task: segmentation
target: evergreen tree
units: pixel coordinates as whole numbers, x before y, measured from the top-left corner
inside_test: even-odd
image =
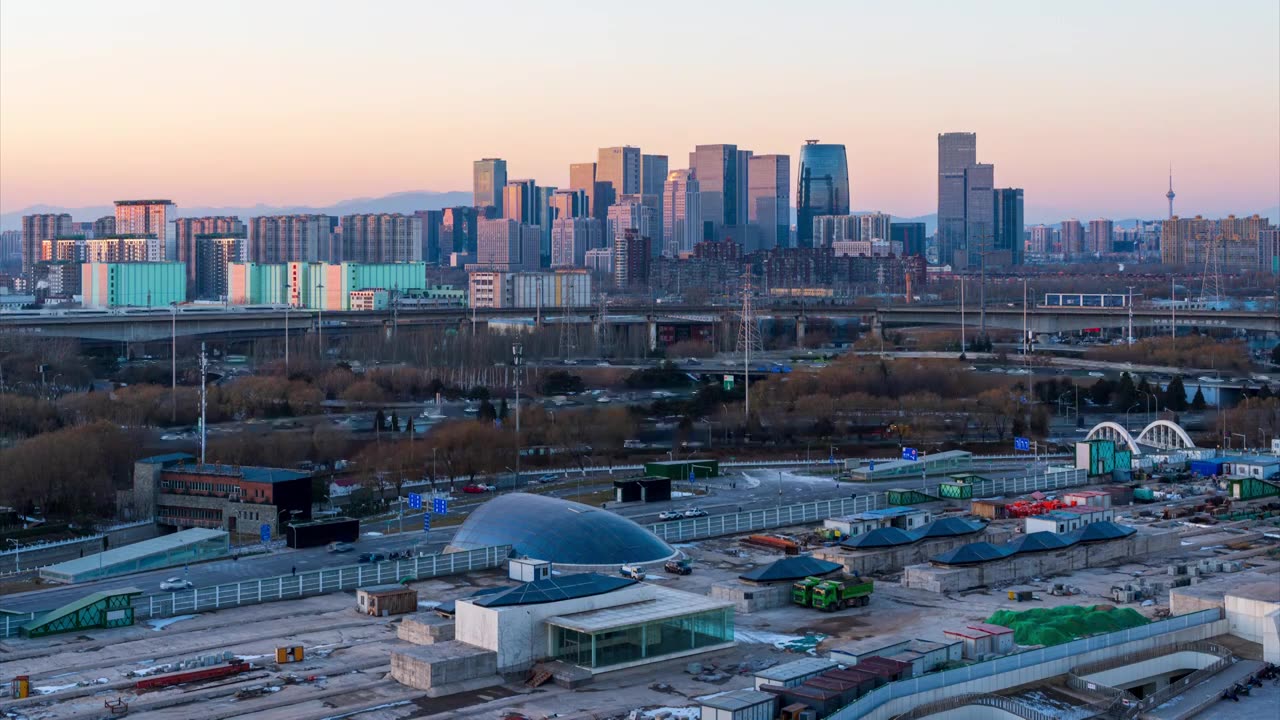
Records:
[[[374,427],[375,431],[380,431],[386,428],[386,417],[382,409],[376,411],[374,422]]]
[[[1137,390],[1132,377],[1127,371],[1121,374],[1119,382],[1114,393],[1113,403],[1113,407],[1122,411],[1130,407],[1137,401]]]
[[[1171,380],[1165,390],[1163,396],[1163,402],[1165,407],[1169,410],[1175,412],[1184,412],[1187,408],[1186,391],[1181,375],[1176,375]]]
[[[394,432],[400,432],[400,425],[397,413],[394,410],[391,415],[390,425],[390,429]]]
[[[1195,411],[1203,411],[1206,407],[1206,401],[1201,387],[1198,384],[1197,389],[1191,403],[1191,409]]]
[[[490,401],[487,398],[482,400],[481,404],[478,410],[478,419],[482,421],[491,422],[497,418],[497,415],[494,407]]]
[[[1276,344],[1271,352],[1271,362],[1274,364],[1280,365],[1280,343]]]
[[[1274,394],[1269,385],[1270,384],[1264,384],[1260,389],[1257,396],[1260,400],[1264,400],[1272,398]]]
[[[405,432],[411,436],[414,432],[414,419],[411,415],[406,421],[405,426]]]
[[[497,416],[500,419],[504,421],[508,418],[509,410],[507,399],[503,398],[500,403]]]

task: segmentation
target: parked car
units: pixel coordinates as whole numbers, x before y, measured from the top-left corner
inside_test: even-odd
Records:
[[[690,518],[703,517],[708,515],[708,512],[699,508],[690,508],[684,512],[683,516],[686,518]]]
[[[553,482],[559,479],[559,475],[553,473],[550,473],[539,476],[536,482],[544,484]]]
[[[689,575],[693,572],[691,562],[687,559],[674,559],[666,561],[664,565],[664,570],[669,573],[673,573],[679,575]]]
[[[165,580],[160,583],[160,589],[167,591],[177,591],[190,589],[194,587],[192,581],[177,577],[172,577]]]
[[[357,562],[362,563],[379,563],[387,560],[387,556],[382,553],[366,552],[360,554],[357,559]]]
[[[668,510],[670,511],[665,511],[659,514],[659,520],[664,521],[669,521],[682,519],[685,515],[680,511],[676,510]]]
[[[327,548],[329,553],[344,553],[354,551],[354,545],[347,542],[336,541],[328,544]]]
[[[481,494],[487,492],[487,486],[478,484],[468,484],[462,489],[464,493],[475,494]]]

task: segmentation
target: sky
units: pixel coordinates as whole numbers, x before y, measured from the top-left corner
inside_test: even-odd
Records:
[[[138,197],[169,197],[180,205],[322,204],[411,190],[471,190],[471,161],[491,155],[508,159],[509,176],[564,187],[570,163],[593,161],[598,147],[628,144],[671,157],[671,169],[685,167],[694,144],[731,143],[756,152],[797,155],[807,137],[848,146],[853,208],[916,216],[936,210],[936,134],[948,131],[977,132],[979,161],[995,163],[996,185],[1025,188],[1028,216],[1163,217],[1168,168],[1172,164],[1179,214],[1251,213],[1280,204],[1280,2],[1270,0],[981,1],[913,0],[776,2],[692,0],[506,2],[269,0],[202,2],[7,0],[0,4],[0,213],[40,204],[79,207]]]

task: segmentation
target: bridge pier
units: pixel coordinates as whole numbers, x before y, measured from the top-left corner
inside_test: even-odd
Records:
[[[807,317],[803,314],[796,317],[796,348],[805,348],[805,340],[807,324]]]
[[[657,350],[657,321],[654,316],[650,315],[646,317],[647,343],[647,349],[651,352]]]

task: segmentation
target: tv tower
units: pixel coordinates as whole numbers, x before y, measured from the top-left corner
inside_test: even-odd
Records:
[[[1172,185],[1172,174],[1171,167],[1170,165],[1169,174],[1169,187],[1166,196],[1168,203],[1168,215],[1171,220],[1174,216],[1173,203],[1175,195]]]

